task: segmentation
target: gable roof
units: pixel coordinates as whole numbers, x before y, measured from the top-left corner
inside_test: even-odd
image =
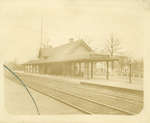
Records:
[[[74,51],[77,47],[82,46],[86,48],[87,50],[87,52],[93,52],[93,51],[84,41],[80,40],[77,41],[71,42],[70,42],[66,44],[53,48],[41,48],[39,52],[40,56],[43,57],[55,58],[58,57],[64,57],[70,54],[72,54],[73,51],[74,53]]]
[[[80,40],[71,42],[68,43],[57,47],[51,48],[41,48],[39,52],[39,56],[42,58],[46,57],[46,59],[33,60],[28,62],[27,64],[41,63],[58,62],[70,61],[74,61],[89,60],[89,59],[94,60],[94,59],[97,60],[110,60],[109,56],[107,55],[95,53],[83,40]],[[80,47],[84,47],[85,50],[81,52],[76,53],[76,49]]]

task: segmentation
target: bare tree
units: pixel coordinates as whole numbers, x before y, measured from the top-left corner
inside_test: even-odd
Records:
[[[105,45],[105,49],[104,50],[108,53],[110,57],[112,57],[118,54],[119,54],[120,50],[121,50],[120,43],[119,39],[118,38],[114,38],[114,37],[115,36],[111,35],[110,39],[108,39]],[[112,71],[113,69],[113,65],[114,67],[113,63],[114,64],[112,60]]]

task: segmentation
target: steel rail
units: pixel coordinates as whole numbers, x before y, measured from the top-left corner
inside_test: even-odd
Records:
[[[103,92],[99,92],[97,91],[98,93],[102,95],[110,96],[110,97],[118,98],[119,99],[120,98],[121,99],[121,98],[125,100],[128,100],[132,102],[138,102],[138,103],[143,103],[143,101],[142,100],[134,99],[133,98],[136,98],[137,96],[132,95],[130,98],[129,97],[125,97],[125,95],[114,95],[114,94],[108,94]],[[29,76],[32,76],[35,77],[35,76],[44,77],[39,75],[33,75],[28,73]],[[88,90],[91,90],[91,91],[93,90],[92,88],[88,88]],[[80,90],[82,88],[85,89],[85,88],[82,87],[80,87]],[[55,82],[59,82],[56,79]],[[78,87],[74,87],[74,88],[78,88]],[[25,75],[26,76],[26,75]],[[54,80],[53,80],[54,81]],[[82,85],[82,84],[81,84]],[[70,85],[69,85],[70,86]],[[86,88],[87,89],[87,88]],[[132,97],[132,98],[131,97]]]
[[[125,112],[127,114],[132,114],[133,115],[137,113],[135,112],[126,110],[121,108],[122,107],[118,107],[108,104],[106,104],[98,102],[95,100],[86,98],[86,100],[88,100],[95,103],[109,107],[115,109],[119,111]],[[100,95],[104,95],[104,96],[113,98],[127,100],[125,101],[129,103],[134,102],[132,99],[132,102],[129,98],[128,101],[125,97],[125,99],[122,97],[118,97],[110,95],[109,95],[102,93],[97,94]],[[57,90],[55,85],[54,88],[50,88],[53,89],[55,88],[57,92],[58,91],[62,90],[62,89],[57,87]],[[83,99],[83,97],[80,95],[81,96],[78,95],[74,95],[77,96]],[[77,87],[73,87],[74,88],[81,89],[82,88],[83,90],[82,86],[81,88]],[[61,91],[61,93],[66,93],[66,92],[67,91],[63,92],[65,91]],[[58,84],[59,83],[55,84],[58,85]],[[72,87],[73,86],[69,85],[70,86]],[[86,89],[84,87],[85,91]],[[67,94],[71,94],[69,93],[67,93]],[[137,102],[140,103],[142,102]],[[55,82],[57,82],[56,80]],[[85,96],[84,98],[85,99]]]

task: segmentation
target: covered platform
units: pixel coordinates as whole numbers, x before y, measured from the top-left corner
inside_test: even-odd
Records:
[[[36,60],[32,60],[24,64],[24,71],[27,72],[32,73],[36,73],[52,75],[64,76],[77,77],[85,79],[93,79],[94,73],[94,71],[96,67],[96,63],[100,62],[105,64],[106,68],[106,78],[108,81],[109,77],[109,67],[110,67],[109,63],[113,61],[117,61],[118,59],[113,57],[109,57],[109,55],[103,54],[99,54],[94,52],[84,41],[80,40],[71,42],[68,43],[54,48],[50,47],[46,48],[40,48],[39,53],[39,58]]]

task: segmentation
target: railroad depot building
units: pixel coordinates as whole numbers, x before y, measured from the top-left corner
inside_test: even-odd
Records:
[[[94,71],[96,67],[96,63],[101,63],[104,68],[105,65],[106,79],[109,79],[109,67],[110,67],[109,63],[113,61],[117,61],[117,59],[115,58],[110,58],[109,55],[100,54],[96,53],[82,40],[78,40],[76,41],[70,41],[69,43],[56,47],[54,47],[40,48],[39,52],[39,56],[37,60],[32,60],[24,64],[24,72],[35,73],[53,75],[66,76],[73,77],[77,77],[87,79],[93,79],[94,73]]]

